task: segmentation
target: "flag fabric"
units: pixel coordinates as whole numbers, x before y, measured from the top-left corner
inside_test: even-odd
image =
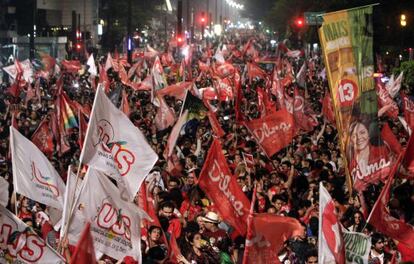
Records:
[[[241,189],[236,180],[231,174],[229,169],[220,143],[218,139],[214,139],[210,148],[199,178],[199,186],[215,204],[220,206],[216,207],[223,219],[238,231],[242,235],[246,234],[247,219],[248,217],[250,205],[249,201]]]
[[[9,185],[8,181],[3,177],[0,177],[0,205],[4,207],[8,207],[7,206],[9,202]]]
[[[151,72],[153,78],[154,88],[155,90],[159,90],[165,87],[166,85],[163,75],[164,73],[162,65],[158,56],[157,56],[154,62]]]
[[[83,148],[81,153],[80,162],[98,170],[104,171],[116,179],[120,185],[125,186],[128,197],[132,201],[141,184],[158,159],[157,155],[148,143],[145,137],[142,133],[129,119],[123,112],[116,108],[105,94],[102,88],[98,88],[95,98]]]
[[[390,79],[386,85],[384,86],[391,97],[391,98],[395,98],[395,97],[398,93],[400,90],[402,82],[403,76],[403,72],[401,72],[397,78],[398,79],[394,79],[394,75],[392,75]]]
[[[72,109],[70,105],[71,100],[68,97],[64,91],[61,91],[61,92],[56,100],[57,111],[58,117],[59,122],[63,123],[65,130],[68,131],[73,128],[78,127],[78,125],[74,114]]]
[[[51,120],[50,118],[51,123],[51,127],[53,135],[56,141],[56,145],[58,153],[60,156],[70,150],[69,142],[68,141],[66,137],[66,133],[63,122],[59,122],[58,118],[59,114],[57,113],[51,113]]]
[[[64,258],[61,256],[43,240],[29,227],[20,219],[0,204],[0,230],[2,230],[2,237],[0,251],[0,263],[33,263],[56,264],[62,264],[66,263]]]
[[[318,125],[318,122],[315,114],[306,101],[304,96],[300,93],[298,88],[295,86],[294,93],[294,98],[287,97],[285,101],[286,103],[286,107],[287,111],[293,114],[295,122],[296,129],[301,129],[308,132],[313,130],[314,127]]]
[[[82,190],[79,193],[74,205],[74,218],[69,228],[68,237],[70,243],[78,243],[80,239],[80,235],[86,224],[90,221],[91,227],[90,231],[93,239],[96,255],[100,252],[118,260],[122,259],[126,256],[131,256],[141,263],[140,230],[140,218],[146,214],[134,204],[123,200],[121,191],[110,181],[106,175],[96,170],[89,168],[85,176]]]
[[[345,244],[343,239],[341,222],[339,221],[334,202],[330,195],[321,182],[319,186],[319,223],[318,246],[318,263],[330,263],[345,264]]]
[[[399,111],[399,109],[397,105],[390,95],[389,93],[384,86],[384,85],[380,79],[376,79],[376,85],[377,89],[376,90],[378,98],[378,104],[380,108],[387,107],[388,110],[385,113],[387,116],[393,119],[397,119]]]
[[[55,68],[56,62],[55,58],[52,57],[48,54],[44,52],[39,52],[39,54],[42,64],[43,67],[42,67],[44,71],[49,72],[53,69]]]
[[[159,107],[156,114],[154,121],[155,125],[159,131],[161,131],[173,125],[174,125],[175,120],[175,116],[174,112],[168,105],[165,101],[163,96],[157,96],[157,98],[159,102]]]
[[[43,153],[29,140],[14,128],[10,126],[10,137],[12,154],[13,184],[16,192],[21,194],[31,199],[58,209],[62,209],[63,205],[63,197],[65,188],[65,184],[56,170]]]
[[[405,93],[401,93],[401,95],[403,103],[403,108],[404,118],[408,125],[411,129],[412,131],[414,128],[414,103]]]
[[[250,131],[257,142],[269,157],[271,156],[291,143],[294,136],[295,136],[294,121],[293,117],[290,113],[285,110],[280,110],[268,115],[263,118],[253,120],[245,122],[245,125]]]
[[[208,118],[213,131],[214,135],[219,138],[223,137],[225,134],[224,130],[222,129],[220,124],[216,117],[215,113],[213,113],[210,109],[207,113]]]
[[[328,92],[326,92],[322,103],[322,113],[327,121],[333,124],[335,123],[335,115],[332,103],[332,99],[330,93]]]
[[[186,110],[188,110],[188,120],[194,119],[192,118],[202,119],[207,115],[208,109],[204,104],[202,100],[191,93],[192,92],[187,90],[186,95],[181,111],[181,113]]]
[[[105,92],[106,93],[108,93],[110,88],[110,84],[111,84],[108,77],[106,70],[100,64],[99,67],[99,83],[100,83],[104,86]]]
[[[402,147],[400,143],[392,131],[388,124],[389,123],[385,123],[381,131],[381,136],[384,141],[395,155],[398,156],[402,151]]]
[[[386,175],[390,164],[387,162],[391,159],[385,149],[380,146],[381,138],[372,136],[381,134],[378,124],[378,106],[375,82],[373,76],[374,69],[373,46],[373,34],[366,34],[367,30],[372,31],[373,5],[323,14],[323,22],[318,32],[323,52],[327,75],[335,113],[341,153],[346,159],[346,173],[348,190],[354,189],[358,191],[364,189],[370,184],[378,181],[378,175]],[[344,24],[343,34],[337,34],[332,30],[334,25]],[[357,133],[365,134],[368,129],[370,136],[358,139],[361,144],[357,143]],[[369,75],[362,69],[371,69]],[[362,140],[367,140],[368,144],[362,144]]]
[[[60,239],[62,239],[66,233],[67,231],[67,226],[70,219],[71,214],[72,215],[74,199],[78,197],[79,193],[82,188],[83,180],[79,177],[78,179],[76,174],[72,172],[72,167],[71,164],[68,168],[67,175],[65,190],[64,197],[64,201],[62,214],[62,218],[60,232]]]
[[[368,222],[372,224],[379,232],[404,244],[414,250],[413,240],[414,242],[414,227],[400,219],[396,218],[389,213],[387,208],[390,198],[391,185],[392,185],[396,172],[398,169],[403,155],[400,154],[400,156],[396,162],[395,162],[391,172],[390,171],[389,177],[378,198],[372,209],[370,217]]]
[[[96,76],[98,72],[97,69],[95,62],[95,60],[93,54],[93,52],[89,57],[86,64],[89,66],[88,71],[91,75]]]
[[[53,153],[55,149],[55,146],[53,140],[53,134],[50,127],[50,123],[48,119],[48,117],[44,117],[40,123],[38,127],[33,134],[31,138],[32,143],[37,146],[39,150],[43,152],[45,155],[50,157]]]
[[[230,63],[224,63],[219,65],[214,69],[214,73],[221,79],[229,77],[234,75],[235,71],[236,71],[234,66]]]
[[[371,250],[371,238],[363,233],[353,232],[344,231],[343,236],[345,245],[346,259],[346,264],[360,263],[361,264],[368,264],[369,255]]]
[[[120,107],[122,112],[128,117],[130,116],[130,112],[131,112],[128,100],[128,98],[127,94],[125,90],[122,90],[122,96],[121,103],[121,107]]]
[[[78,117],[79,125],[78,140],[78,144],[82,150],[83,145],[86,135],[87,128],[88,126],[88,122],[86,121],[84,113],[78,109]]]
[[[105,64],[105,71],[109,70],[111,67],[116,72],[118,72],[118,64],[114,62],[113,58],[112,57],[110,52],[108,52],[107,57]]]
[[[23,61],[18,61],[16,58],[13,65],[10,65],[2,68],[5,72],[9,74],[11,78],[15,80],[18,78],[27,82],[32,83],[33,81],[33,68],[31,63],[29,59],[27,59]]]
[[[62,70],[66,71],[70,73],[77,73],[82,67],[81,63],[77,60],[63,60],[61,63]]]
[[[304,227],[302,227],[299,221],[293,218],[266,213],[262,213],[258,214],[254,214],[252,221],[252,238],[246,240],[246,251],[248,248],[248,255],[246,261],[242,264],[253,264],[257,263],[266,264],[280,263],[278,256],[279,251],[283,248],[284,242],[291,237],[299,235],[303,231]]]
[[[166,152],[167,157],[171,157],[171,155],[172,155],[178,138],[181,130],[185,123],[187,122],[188,118],[188,110],[185,110],[181,115],[172,129],[167,141]]]
[[[248,168],[254,168],[255,163],[254,158],[254,156],[253,155],[248,153],[242,152],[242,154],[244,162]]]
[[[414,176],[414,137],[412,136],[410,136],[410,138],[408,142],[403,160],[403,163],[402,163],[404,167],[408,172],[410,176]]]
[[[97,263],[95,253],[93,241],[90,230],[91,226],[90,222],[88,222],[85,227],[80,237],[80,239],[71,258],[70,263],[77,264],[95,264]]]
[[[307,68],[306,61],[305,61],[298,72],[296,76],[296,82],[299,86],[304,88],[306,86],[306,82]]]
[[[247,66],[247,75],[250,82],[253,80],[251,79],[257,78],[262,79],[266,79],[267,74],[266,73],[265,71],[260,68],[257,64],[252,63],[248,63]]]

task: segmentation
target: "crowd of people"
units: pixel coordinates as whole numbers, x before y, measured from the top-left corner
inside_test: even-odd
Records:
[[[370,263],[398,263],[393,261],[414,261],[414,251],[395,240],[380,233],[367,222],[368,214],[380,193],[382,184],[369,185],[364,192],[350,192],[345,178],[345,163],[341,154],[336,124],[331,122],[322,114],[323,100],[329,89],[324,70],[321,54],[315,53],[308,56],[289,57],[284,54],[277,54],[293,67],[293,72],[297,73],[303,63],[311,63],[307,70],[305,87],[299,87],[295,80],[285,86],[286,93],[292,96],[295,88],[303,92],[307,107],[317,124],[307,131],[302,130],[287,147],[270,157],[266,156],[249,131],[242,123],[236,122],[235,99],[230,97],[224,100],[210,100],[209,107],[213,108],[224,134],[220,139],[229,168],[243,192],[251,201],[255,185],[256,200],[254,211],[258,213],[268,213],[296,218],[303,226],[302,234],[288,239],[278,256],[281,263],[318,263],[319,185],[321,181],[333,198],[344,229],[365,234],[371,237],[372,247],[369,258]],[[188,122],[182,130],[172,155],[173,167],[169,166],[164,154],[172,127],[162,130],[157,129],[155,122],[158,107],[152,103],[151,90],[134,89],[123,81],[119,73],[112,67],[107,72],[111,84],[108,95],[116,105],[120,106],[122,97],[120,91],[125,91],[129,109],[129,118],[143,133],[159,158],[151,173],[157,176],[147,183],[147,196],[155,206],[160,226],[147,222],[141,230],[143,263],[219,263],[226,264],[242,262],[245,245],[245,237],[239,235],[215,209],[220,204],[214,204],[197,184],[208,150],[215,135],[207,116],[199,116]],[[204,64],[213,69],[218,63],[215,51],[219,47],[226,62],[231,63],[241,75],[241,103],[239,107],[246,120],[258,119],[261,115],[258,89],[264,89],[274,104],[274,111],[279,107],[277,96],[270,91],[269,84],[276,61],[276,52],[271,50],[267,39],[261,35],[241,37],[229,34],[218,41],[207,45],[194,45],[190,64],[180,73],[180,53],[177,48],[166,47],[159,55],[164,69],[166,87],[184,80],[193,81],[198,89],[215,86],[220,79],[214,71],[200,69]],[[12,82],[4,82],[0,96],[0,164],[1,176],[10,183],[9,194],[13,193],[12,169],[9,153],[9,128],[16,119],[15,125],[22,134],[30,139],[43,119],[52,117],[56,110],[55,102],[57,87],[56,82],[62,77],[64,90],[72,101],[78,102],[84,109],[92,109],[96,85],[85,67],[74,73],[61,68],[60,73],[50,74],[49,78],[36,76],[34,82],[26,84],[17,98],[5,92]],[[43,205],[18,194],[10,199],[8,208],[43,237],[48,244],[57,249],[66,242],[60,241],[49,221]],[[414,180],[397,179],[389,208],[393,216],[414,224]],[[58,146],[47,156],[65,181],[68,165],[76,168],[79,161],[80,149],[78,142],[82,132],[78,127],[65,136],[70,149],[62,153]],[[268,79],[264,79],[259,76],[251,79],[243,75],[246,63],[265,56],[274,58],[273,62],[261,65]],[[381,116],[381,124],[387,122],[403,147],[408,143],[409,135],[399,122]],[[155,57],[147,58],[143,56],[135,59],[144,60],[148,67],[141,67],[129,81],[143,81],[150,73]],[[178,119],[183,102],[183,98],[165,95],[164,99]],[[100,257],[101,263],[137,263],[129,257],[116,261],[105,255]],[[176,238],[181,254],[171,259],[170,242],[172,235]],[[26,101],[28,86],[35,87],[37,80],[41,94]],[[254,55],[242,50],[249,41],[258,54]],[[104,65],[107,58],[102,58],[96,63]],[[133,65],[125,65],[127,70]],[[54,138],[55,147],[59,144]]]

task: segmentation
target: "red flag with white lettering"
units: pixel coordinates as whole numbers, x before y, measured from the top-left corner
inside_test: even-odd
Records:
[[[285,110],[280,110],[273,113],[262,118],[249,121],[244,123],[250,131],[258,143],[266,153],[270,157],[271,156],[291,143],[293,138],[295,135],[294,123],[294,119],[292,114]]]
[[[397,161],[394,165],[390,174],[390,176],[386,184],[382,190],[372,210],[371,215],[369,222],[380,232],[387,236],[399,241],[414,250],[413,240],[414,242],[414,227],[400,219],[398,219],[391,215],[388,211],[387,206],[389,202],[391,186],[394,179],[395,174],[400,164],[403,155],[400,155]]]
[[[215,204],[220,205],[216,207],[220,215],[242,235],[246,234],[247,220],[250,204],[248,199],[242,191],[235,178],[231,174],[222,151],[221,145],[218,139],[214,139],[212,144],[208,152],[206,160],[201,172],[199,180],[199,186]]]

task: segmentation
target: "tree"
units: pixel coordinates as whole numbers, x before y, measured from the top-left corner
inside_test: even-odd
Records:
[[[412,89],[414,86],[414,61],[406,61],[401,63],[400,67],[397,67],[393,69],[393,73],[395,77],[396,78],[402,71],[403,73],[403,79],[402,86],[411,94],[413,93]]]

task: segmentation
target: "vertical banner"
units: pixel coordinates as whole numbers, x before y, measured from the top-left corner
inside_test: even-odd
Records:
[[[334,12],[323,15],[324,22],[319,30],[319,35],[323,50],[330,89],[336,117],[337,126],[340,137],[342,155],[346,158],[348,182],[350,188],[352,180],[354,189],[359,190],[365,189],[368,184],[377,182],[384,179],[388,175],[394,158],[390,156],[390,152],[380,137],[380,130],[378,126],[377,107],[377,98],[373,76],[374,70],[373,47],[373,33],[372,14],[373,10],[372,5],[363,7]]]
[[[353,232],[349,232],[345,231],[343,234],[344,238],[346,259],[346,264],[356,263],[363,264],[368,264],[368,259],[371,248],[371,238],[363,233]]]

